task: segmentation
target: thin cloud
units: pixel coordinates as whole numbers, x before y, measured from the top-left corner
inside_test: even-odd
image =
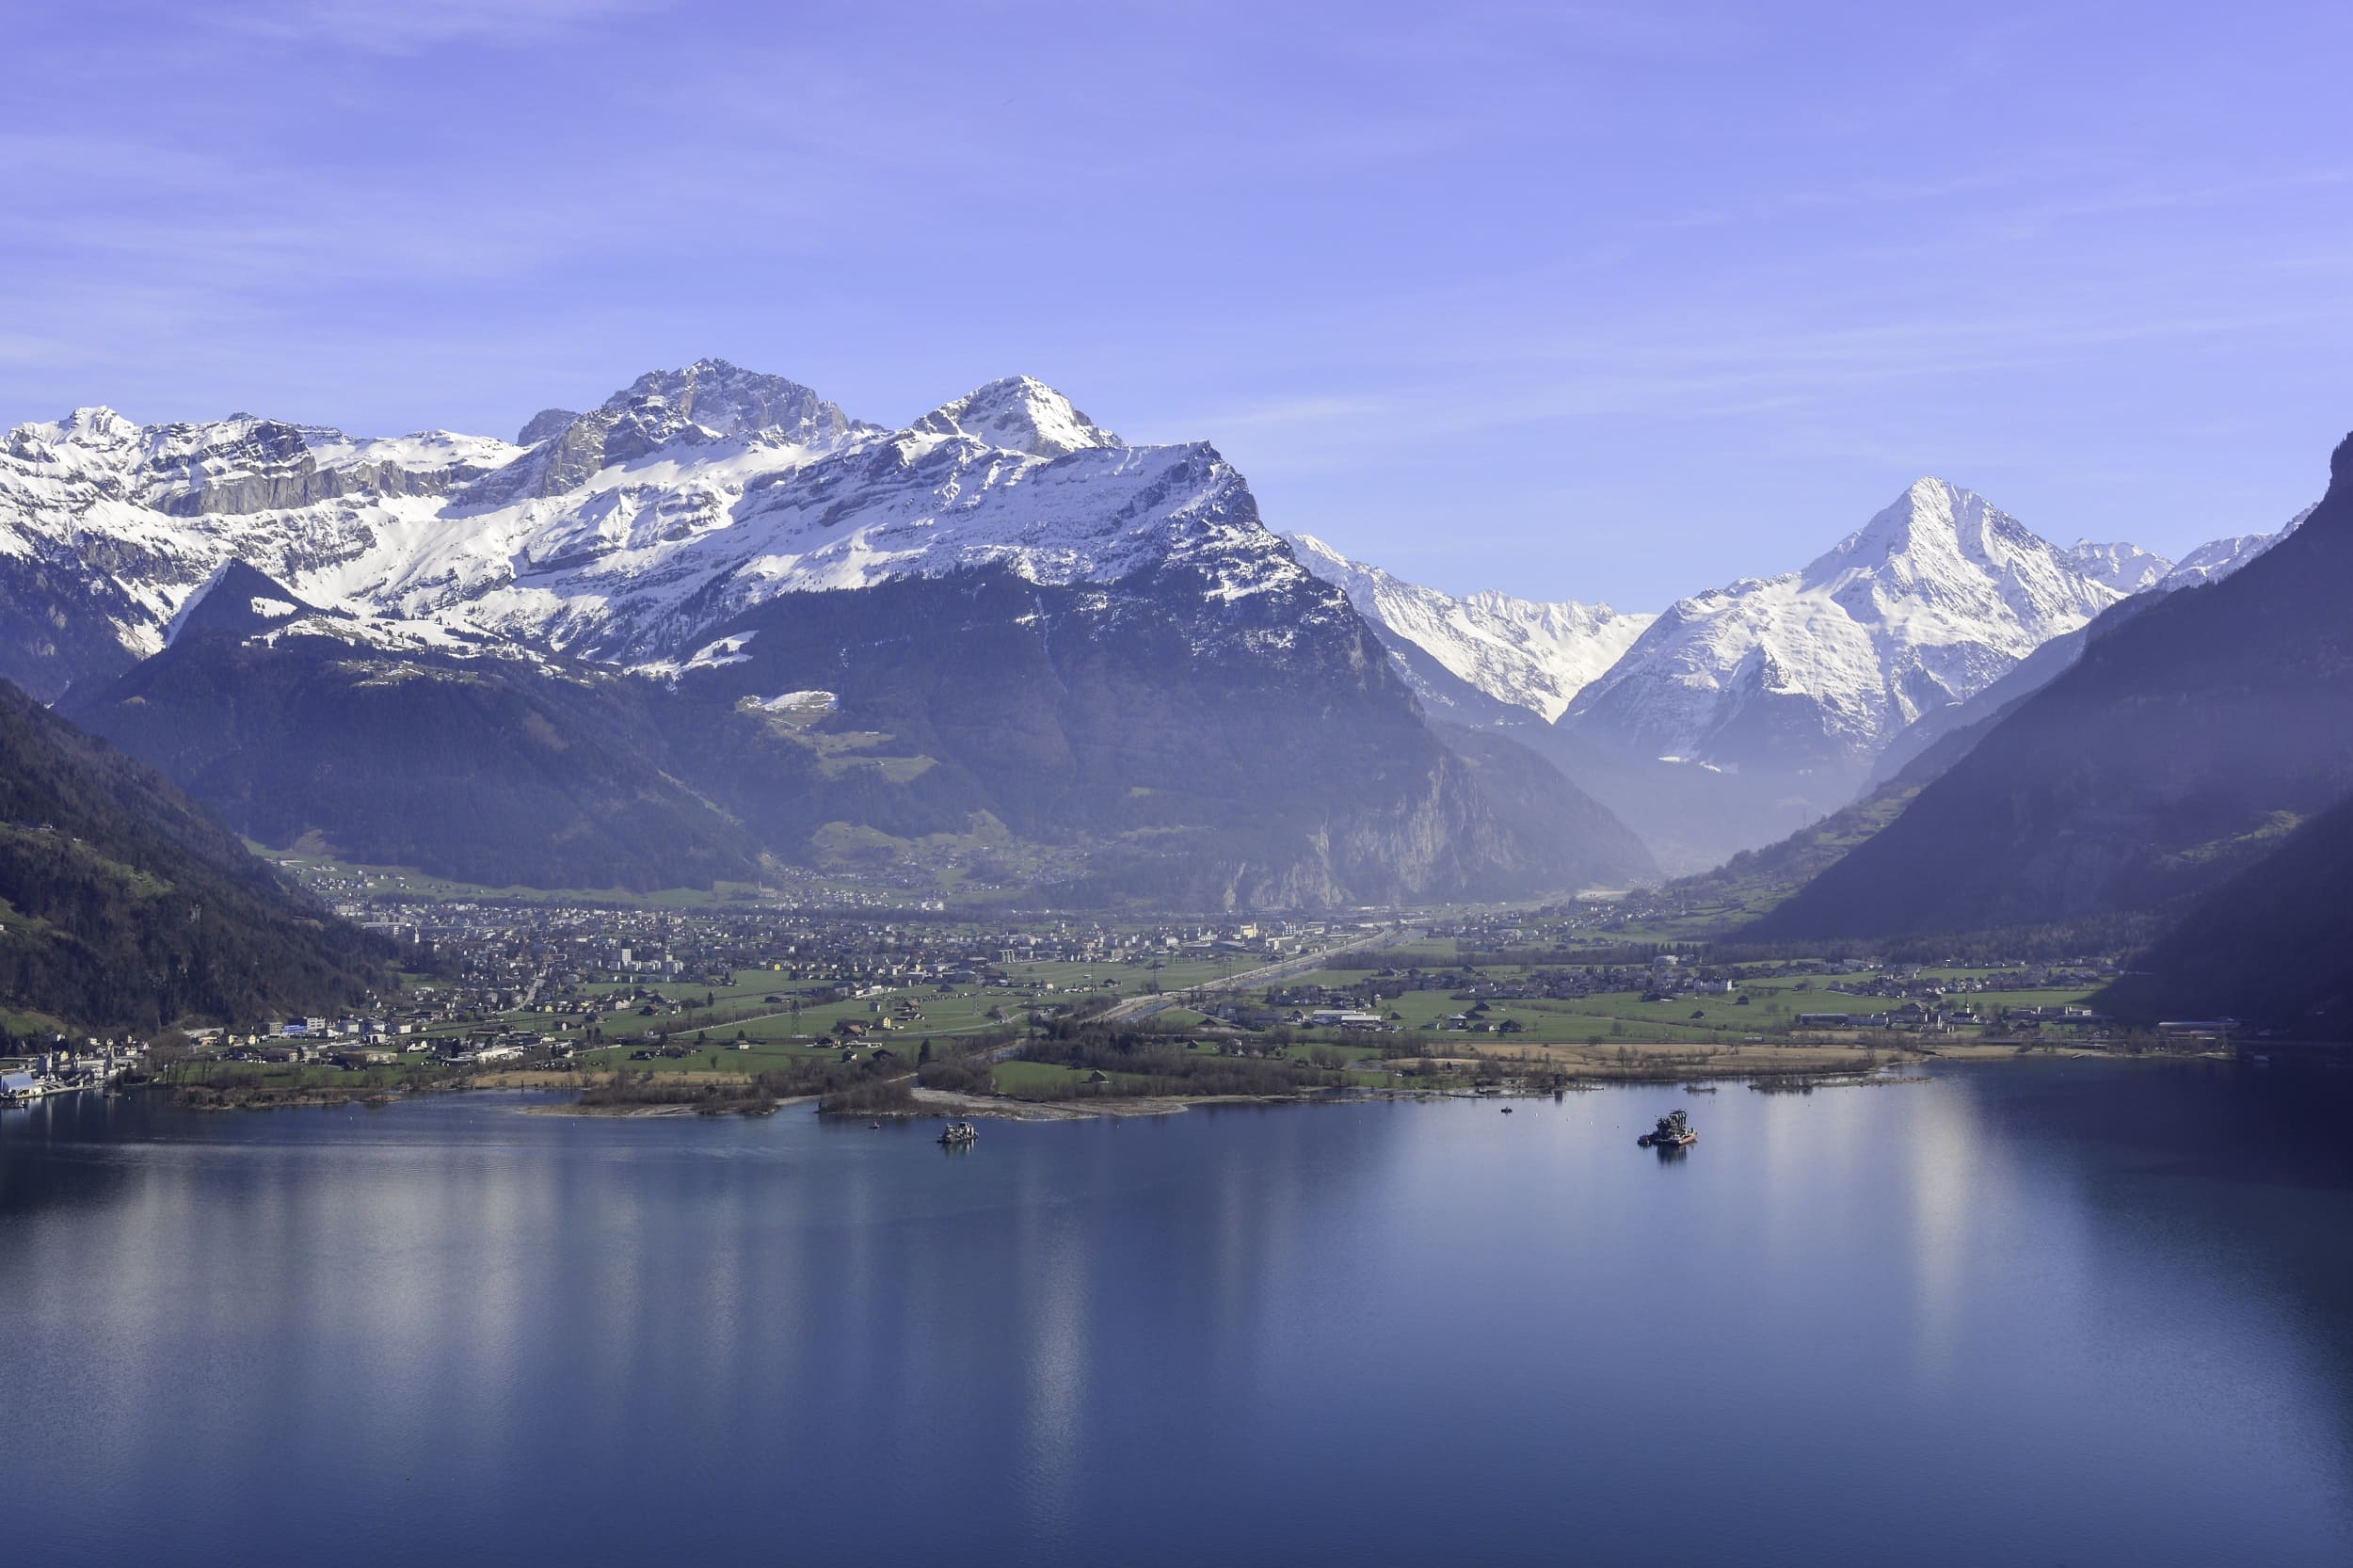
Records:
[[[541,42],[661,8],[664,0],[293,0],[289,3],[220,8],[212,19],[218,27],[286,42],[351,49],[378,55],[408,56],[445,45],[511,46]]]

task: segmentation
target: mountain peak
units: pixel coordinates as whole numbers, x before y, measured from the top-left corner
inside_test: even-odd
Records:
[[[527,448],[560,435],[580,417],[577,411],[560,408],[548,408],[541,410],[522,426],[514,443]]]
[[[810,389],[785,378],[744,370],[723,360],[705,359],[677,369],[649,371],[588,412],[572,417],[561,409],[543,409],[520,433],[532,451],[457,493],[458,504],[473,508],[501,506],[528,496],[547,497],[568,492],[605,470],[674,447],[696,447],[717,437],[826,451],[853,433],[874,428],[850,418]]]
[[[852,424],[841,411],[808,388],[787,378],[743,369],[722,359],[705,358],[680,369],[649,371],[604,401],[601,411],[617,416],[632,416],[664,425],[691,424],[723,437],[775,431],[795,440],[824,439],[843,434]]]
[[[108,406],[91,406],[74,408],[69,415],[53,423],[21,425],[17,431],[29,433],[46,440],[85,445],[118,445],[136,440],[143,435],[142,427]]]
[[[69,431],[135,431],[138,426],[110,407],[99,405],[75,408],[62,424]]]
[[[216,568],[208,580],[190,595],[166,630],[165,643],[168,648],[192,632],[219,632],[241,637],[318,613],[318,608],[303,600],[280,583],[242,559],[233,556]]]
[[[928,434],[967,436],[999,448],[1047,457],[1062,456],[1077,451],[1125,445],[1117,436],[1098,426],[1060,392],[1031,376],[1019,376],[995,380],[925,415],[910,428]]]
[[[1987,566],[2023,547],[2057,551],[1976,492],[1936,476],[1923,476],[1863,526],[1808,566],[1802,577],[1809,584],[1822,583],[1846,571],[1881,568],[1897,559]]]

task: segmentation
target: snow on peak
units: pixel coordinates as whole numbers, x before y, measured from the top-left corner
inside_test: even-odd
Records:
[[[745,370],[720,359],[703,359],[680,369],[650,371],[604,401],[600,413],[637,418],[674,433],[687,424],[716,436],[744,436],[772,432],[802,444],[813,444],[846,433],[854,424],[838,408],[807,387],[779,376]]]
[[[2084,574],[2127,596],[2161,584],[2176,564],[2156,553],[2125,541],[2097,542],[2083,538],[2065,553],[2069,562]]]
[[[543,410],[521,432],[541,438],[520,456],[465,490],[457,499],[468,509],[489,509],[576,492],[624,465],[667,462],[679,468],[712,461],[713,443],[729,443],[739,452],[752,447],[779,448],[806,455],[823,454],[877,428],[853,419],[808,388],[782,377],[745,370],[721,360],[706,359],[677,369],[648,372],[588,413],[566,419],[561,409]]]
[[[114,409],[104,405],[77,408],[66,419],[53,427],[62,439],[82,439],[99,441],[116,441],[136,439],[140,433],[140,426]]]
[[[1050,458],[1083,450],[1123,446],[1118,437],[1096,424],[1063,393],[1032,377],[1021,376],[996,380],[918,419],[911,429],[922,434],[968,436],[996,448]]]
[[[1997,561],[2029,540],[2050,550],[2014,520],[1974,492],[1930,475],[1913,482],[1897,499],[1805,568],[1807,581],[1826,581],[1847,571],[1875,569],[1909,556],[1942,566],[1963,562],[1981,566]]]
[[[2126,595],[1975,492],[1929,476],[1912,484],[1895,502],[1799,573],[1745,581],[1672,605],[1609,673],[1581,692],[1564,722],[1651,756],[1670,754],[1724,764],[1763,763],[1792,767],[1865,759],[1920,713],[1973,696],[2049,638],[2076,629]]]
[[[1605,604],[1531,601],[1489,589],[1462,599],[1400,579],[1383,568],[1356,562],[1312,535],[1286,535],[1302,567],[1339,588],[1389,646],[1409,683],[1433,706],[1450,707],[1456,703],[1422,674],[1397,643],[1409,645],[1454,677],[1504,705],[1529,710],[1548,721],[1558,718],[1580,690],[1609,668],[1655,618],[1652,615],[1621,613]]]

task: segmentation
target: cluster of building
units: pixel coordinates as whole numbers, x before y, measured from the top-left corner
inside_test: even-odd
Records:
[[[107,1087],[119,1078],[141,1066],[148,1048],[134,1040],[112,1041],[91,1039],[75,1048],[60,1044],[48,1050],[0,1061],[0,1103],[22,1104],[54,1094]]]

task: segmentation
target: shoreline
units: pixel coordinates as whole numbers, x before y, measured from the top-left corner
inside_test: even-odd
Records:
[[[845,1114],[845,1119],[918,1120],[943,1115],[1029,1122],[1160,1116],[1221,1106],[1343,1103],[1364,1099],[1525,1099],[1623,1086],[1708,1086],[1701,1093],[1737,1082],[1765,1093],[1926,1080],[1919,1069],[1939,1062],[1972,1064],[2043,1059],[2184,1063],[2229,1062],[2233,1056],[2210,1051],[2123,1053],[2083,1045],[1967,1044],[1926,1051],[1872,1052],[1840,1048],[1769,1048],[1753,1056],[1736,1048],[1676,1061],[1597,1060],[1585,1054],[1593,1048],[1530,1046],[1510,1064],[1560,1079],[1546,1087],[1420,1086],[1408,1080],[1339,1091],[1318,1088],[1282,1095],[1243,1095],[1104,1096],[1046,1101],[912,1087],[915,1109]],[[410,1097],[495,1090],[578,1094],[591,1086],[581,1073],[524,1069],[417,1086],[308,1087],[278,1094],[252,1090],[219,1099],[187,1097],[184,1086],[168,1089],[176,1108],[209,1112],[363,1106],[373,1111]],[[810,1095],[780,1097],[765,1105],[675,1103],[584,1105],[572,1101],[520,1108],[520,1114],[621,1118],[761,1115],[821,1099]],[[1473,1067],[1481,1057],[1441,1059]]]

